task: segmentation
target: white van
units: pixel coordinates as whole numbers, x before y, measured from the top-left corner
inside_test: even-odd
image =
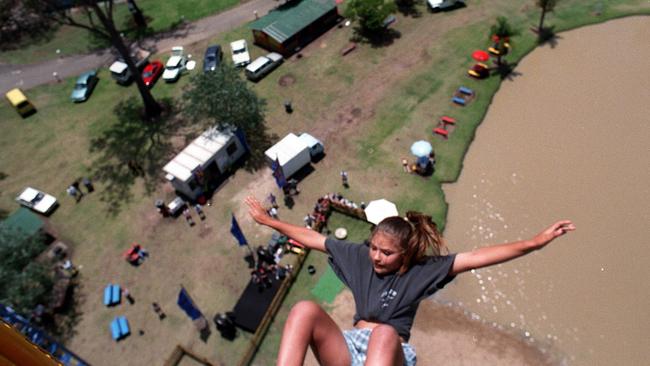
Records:
[[[245,68],[245,74],[248,79],[252,81],[257,81],[263,77],[278,66],[283,62],[283,56],[277,53],[273,52],[265,56],[261,56],[251,63]]]

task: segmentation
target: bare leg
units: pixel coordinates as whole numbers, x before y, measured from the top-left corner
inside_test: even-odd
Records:
[[[346,343],[341,331],[335,322],[316,303],[309,301],[301,301],[292,308],[284,327],[280,348],[276,365],[302,365],[309,344],[321,365],[347,365],[351,362]]]
[[[373,328],[369,341],[366,361],[366,365],[396,366],[397,365],[402,366],[404,363],[404,356],[399,335],[392,326],[382,324]]]

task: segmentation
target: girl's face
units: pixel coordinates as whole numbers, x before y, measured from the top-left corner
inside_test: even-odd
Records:
[[[402,251],[397,240],[394,237],[379,231],[371,239],[369,246],[369,256],[372,263],[374,271],[378,274],[387,274],[395,272],[401,267],[403,262]]]

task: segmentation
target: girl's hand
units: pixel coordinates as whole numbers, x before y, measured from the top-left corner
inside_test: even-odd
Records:
[[[261,204],[254,196],[249,196],[245,199],[245,203],[250,207],[248,212],[251,217],[258,223],[263,225],[267,225],[270,220],[272,220],[267,211],[263,208]]]
[[[563,235],[568,232],[576,229],[575,225],[569,220],[562,220],[553,224],[535,236],[532,240],[536,248],[541,248],[550,243],[554,239]]]

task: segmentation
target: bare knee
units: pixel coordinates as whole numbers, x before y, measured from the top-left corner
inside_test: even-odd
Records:
[[[373,365],[399,365],[403,364],[404,360],[400,337],[396,330],[391,325],[382,324],[373,328],[369,341],[366,364]]]
[[[312,301],[303,300],[295,304],[290,311],[288,318],[288,321],[298,321],[296,322],[313,321],[320,315],[324,313],[321,307],[316,303]]]
[[[303,300],[296,303],[292,308],[290,312],[289,316],[312,316],[323,312],[322,308],[315,302],[306,300]]]
[[[373,328],[371,335],[372,339],[378,342],[385,343],[401,344],[400,337],[395,328],[389,325],[385,324],[381,324]]]

